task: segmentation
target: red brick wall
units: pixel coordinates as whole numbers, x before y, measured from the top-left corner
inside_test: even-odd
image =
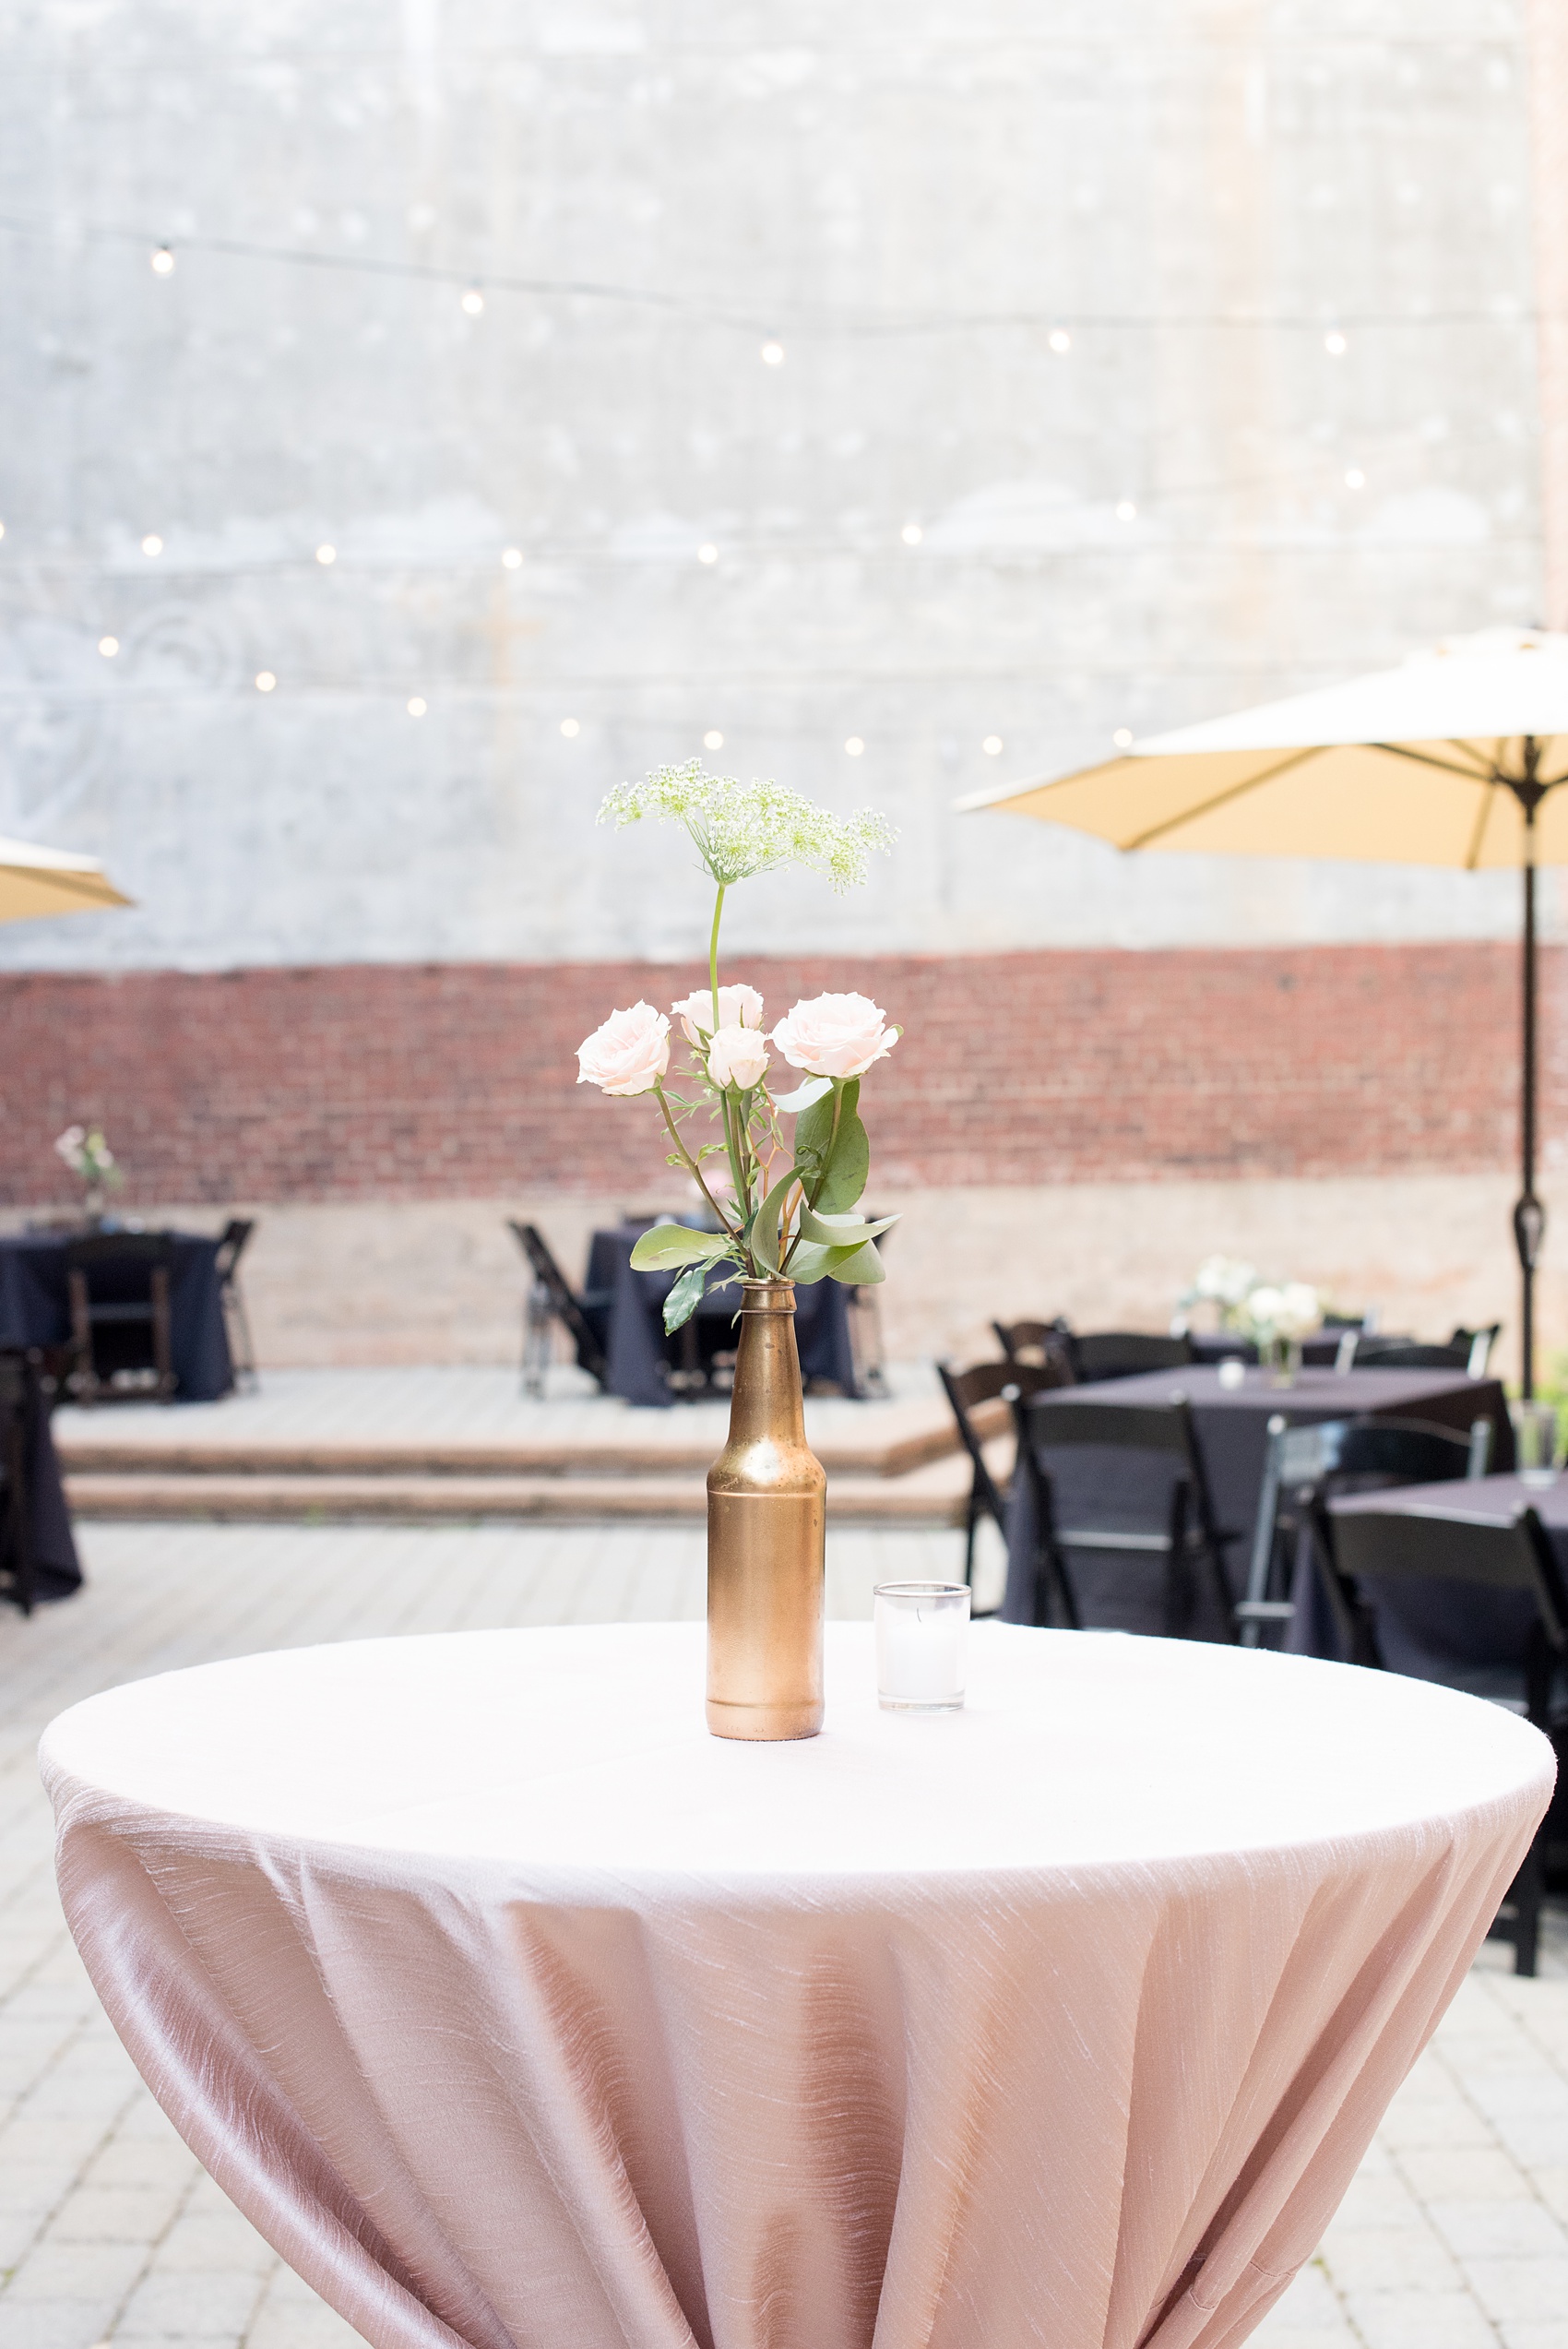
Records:
[[[876,1177],[890,1186],[1476,1170],[1510,1164],[1516,1146],[1517,952],[1485,943],[1263,950],[1053,951],[989,957],[738,961],[730,972],[763,987],[772,1019],[800,996],[849,984],[873,996],[908,1033],[865,1088]],[[527,1186],[600,1192],[654,1180],[663,1163],[652,1106],[574,1087],[576,1044],[612,1008],[645,996],[662,1008],[703,975],[662,965],[449,965],[266,969],[210,975],[0,976],[0,1201],[33,1204],[74,1195],[49,1145],[71,1120],[101,1120],[128,1174],[125,1201],[505,1196]],[[1568,949],[1545,955],[1545,1143],[1562,1129],[1568,1095],[1555,1045]]]

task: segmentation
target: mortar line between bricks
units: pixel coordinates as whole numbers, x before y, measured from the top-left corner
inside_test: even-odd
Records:
[[[94,2349],[112,2340],[137,2291],[150,2273],[158,2254],[180,2217],[184,2215],[205,2174],[198,2167],[177,2198],[172,2210],[161,2229],[149,2239],[143,2262],[121,2296]]]
[[[1540,2191],[1531,2172],[1520,2163],[1503,2140],[1492,2119],[1470,2093],[1465,2080],[1446,2056],[1438,2041],[1434,2039],[1428,2050],[1466,2105],[1488,2131],[1490,2139],[1523,2183],[1527,2197],[1541,2207],[1560,2228],[1562,2223]],[[1512,2010],[1504,2007],[1502,2010],[1513,2020]],[[1559,2068],[1553,2063],[1550,2067],[1555,2073]]]
[[[1423,2223],[1442,2246],[1461,2278],[1464,2292],[1476,2310],[1492,2341],[1502,2345],[1503,2338],[1500,2329],[1479,2301],[1464,2262],[1443,2240],[1430,2216],[1427,2205],[1404,2165],[1397,2149],[1385,2144],[1383,2149],[1400,2181],[1420,2212]],[[1490,2120],[1466,2098],[1496,2142],[1496,2134]],[[1433,2053],[1433,2045],[1430,2041],[1425,2054]],[[1505,2155],[1512,2163],[1513,2155]]]

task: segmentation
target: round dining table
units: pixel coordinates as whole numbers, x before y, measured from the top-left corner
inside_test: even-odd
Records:
[[[43,1740],[66,1915],[98,1992],[153,2093],[215,2178],[290,2263],[378,2349],[1231,2349],[1309,2259],[1389,2100],[1451,1998],[1543,1814],[1554,1771],[1547,1741],[1510,1713],[1432,1686],[1289,1655],[984,1623],[971,1633],[967,1706],[931,1717],[879,1710],[870,1625],[828,1626],[826,1729],[814,1740],[766,1746],[713,1739],[704,1729],[702,1626],[642,1625],[410,1637],[254,1656],[122,1686],[61,1714]]]

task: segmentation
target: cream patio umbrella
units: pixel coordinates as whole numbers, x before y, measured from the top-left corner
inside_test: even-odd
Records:
[[[0,838],[0,922],[133,904],[111,883],[98,860],[28,843]]]
[[[1537,1132],[1537,987],[1536,866],[1568,862],[1568,635],[1498,628],[1439,644],[1389,671],[1132,744],[1113,760],[1053,781],[1038,779],[969,795],[957,805],[1030,815],[1099,836],[1122,849],[1253,856],[1392,861],[1478,870],[1517,865],[1523,873],[1521,1194],[1512,1218],[1522,1276],[1521,1343],[1524,1395],[1534,1392],[1534,1280],[1546,1219],[1535,1191]]]

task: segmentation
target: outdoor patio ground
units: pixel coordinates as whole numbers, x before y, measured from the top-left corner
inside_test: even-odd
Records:
[[[28,1621],[0,1615],[0,2349],[94,2349],[113,2341],[147,2349],[347,2349],[357,2336],[284,2267],[202,2173],[142,2088],[95,2001],[65,1930],[53,1888],[49,1816],[32,1761],[37,1735],[55,1711],[113,1682],[248,1651],[350,1638],[484,1626],[700,1616],[704,1568],[700,1527],[253,1526],[91,1524],[81,1531],[89,1590]],[[1253,2338],[1269,2349],[1568,2349],[1568,1923],[1553,1917],[1539,1981],[1515,1982],[1501,1947],[1489,1948],[1392,2109],[1319,2253]],[[898,1574],[952,1572],[959,1555],[954,1532],[844,1528],[829,1537],[829,1607],[836,1616],[866,1616],[873,1581]]]

